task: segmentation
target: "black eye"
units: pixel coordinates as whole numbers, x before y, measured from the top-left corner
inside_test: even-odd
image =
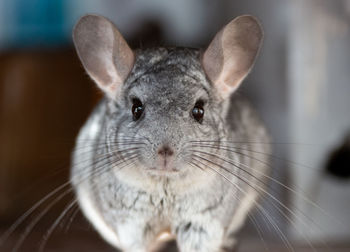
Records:
[[[142,102],[138,99],[136,98],[135,97],[132,101],[133,104],[132,109],[133,118],[135,121],[139,119],[141,116],[144,110]]]
[[[204,114],[204,108],[203,110],[204,102],[200,100],[198,101],[197,101],[193,109],[192,108],[192,113],[193,117],[197,122],[202,123]]]

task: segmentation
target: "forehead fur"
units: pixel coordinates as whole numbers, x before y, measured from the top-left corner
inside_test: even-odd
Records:
[[[126,94],[127,92],[135,87],[140,87],[141,85],[156,93],[162,92],[166,95],[172,95],[165,92],[177,90],[181,90],[186,93],[194,93],[190,90],[195,90],[200,88],[207,91],[210,89],[210,85],[206,78],[200,62],[200,53],[198,49],[180,48],[154,48],[135,52],[136,56],[136,59],[134,67],[124,85],[124,90]]]

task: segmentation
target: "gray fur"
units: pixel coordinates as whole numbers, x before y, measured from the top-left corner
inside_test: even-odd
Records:
[[[176,239],[179,249],[184,252],[197,251],[212,252],[232,249],[235,245],[235,235],[244,222],[253,205],[259,206],[256,200],[264,192],[266,176],[268,172],[268,155],[260,155],[256,152],[270,153],[268,136],[264,127],[247,101],[235,93],[231,100],[222,98],[214,83],[210,82],[203,69],[200,50],[185,48],[157,48],[134,52],[135,62],[131,72],[114,97],[107,96],[100,103],[80,131],[73,157],[71,180],[76,192],[79,203],[85,215],[108,242],[124,251],[150,251],[160,233],[168,230]],[[159,147],[168,145],[175,152],[172,164],[174,172],[161,173],[156,169]],[[203,100],[205,113],[202,123],[197,122],[190,113],[198,100]],[[140,119],[135,122],[131,112],[133,98],[138,98],[144,105],[144,112]],[[251,142],[266,143],[255,145]]]
[[[117,102],[107,98],[100,103],[80,132],[74,154],[71,178],[79,199],[85,193],[105,223],[120,239],[118,243],[121,249],[128,251],[147,251],[154,241],[156,234],[169,228],[177,238],[178,245],[181,251],[216,251],[233,245],[232,235],[239,229],[244,220],[235,220],[235,215],[246,196],[220,176],[207,169],[201,170],[186,164],[192,156],[187,147],[189,141],[202,140],[217,140],[239,142],[235,145],[243,149],[266,152],[270,151],[267,145],[258,145],[253,147],[246,142],[269,142],[265,129],[247,102],[236,95],[232,98],[228,116],[223,108],[223,102],[217,98],[214,89],[205,76],[200,63],[200,54],[198,50],[182,48],[161,48],[137,52],[135,65],[125,84]],[[119,171],[118,167],[108,166],[103,173],[86,178],[86,174],[91,174],[99,168],[98,156],[124,147],[113,146],[113,142],[121,139],[125,136],[138,139],[145,144],[135,164]],[[157,148],[165,142],[174,148],[178,154],[176,166],[180,172],[167,176],[154,175],[146,171],[154,162]],[[250,166],[249,171],[262,180],[267,168],[260,162],[242,155],[235,155],[227,151],[214,149],[209,151]],[[135,123],[132,119],[130,97],[137,96],[145,105],[144,117]],[[204,122],[200,124],[191,118],[190,111],[199,97],[206,101]],[[222,171],[233,182],[255,199],[258,193],[245,183]],[[225,165],[233,172],[246,179],[254,185],[259,184],[236,167]],[[266,162],[266,156],[259,156],[248,151],[240,151]],[[111,155],[108,163],[116,162],[118,155]],[[221,163],[213,158],[212,162]],[[83,209],[85,213],[91,209]]]

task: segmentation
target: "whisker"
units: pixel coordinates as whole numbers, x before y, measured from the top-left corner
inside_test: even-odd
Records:
[[[75,198],[64,210],[56,220],[51,226],[43,238],[42,243],[41,243],[38,251],[41,252],[43,251],[50,237],[53,233],[56,228],[62,220],[64,217],[69,211],[72,208],[76,205],[77,201]],[[118,170],[120,170],[125,167],[123,167]],[[134,163],[135,162],[131,162],[130,164]],[[77,208],[78,210],[80,209],[78,208]],[[131,160],[133,159],[128,159]]]
[[[71,185],[71,181],[67,181],[67,182],[59,186],[49,193],[47,195],[37,202],[28,210],[21,216],[18,219],[14,224],[12,224],[10,228],[4,233],[0,239],[0,245],[1,247],[4,243],[9,237],[27,218],[28,217],[45,202],[62,190],[66,187]],[[82,179],[82,183],[85,179],[88,179],[92,174],[88,175],[88,176]],[[95,164],[101,161],[102,160],[98,160]]]
[[[80,213],[80,209],[78,205],[77,204],[73,205],[75,206],[75,210],[74,211],[71,215],[67,224],[66,225],[64,232],[67,233],[71,226],[78,213]],[[119,171],[124,168],[128,166],[126,166],[121,168],[120,167]],[[135,162],[130,162],[130,163],[129,165],[135,164],[133,163]]]
[[[37,224],[46,214],[51,208],[68,194],[73,191],[73,188],[69,188],[59,196],[52,201],[32,222],[28,225],[13,249],[13,252],[17,252],[18,250],[21,246],[26,238]],[[104,170],[106,166],[101,167],[86,178],[84,180],[91,177],[91,175],[95,176],[101,174],[106,171]],[[79,181],[79,183],[83,182],[85,181]]]
[[[72,213],[64,230],[64,233],[68,233],[69,230],[71,226],[77,215],[80,211],[80,209],[78,205],[76,205],[75,208],[74,212]]]
[[[294,190],[276,180],[271,177],[267,176],[269,178],[284,187],[288,189],[289,188],[290,190],[291,191],[297,195],[295,196],[299,196],[302,198],[308,203],[314,206],[329,217],[330,217],[322,208],[312,201],[310,200],[306,197]],[[313,219],[309,217],[303,212],[299,209],[295,207],[292,203],[290,203],[298,212],[302,214],[302,216],[308,220],[309,222],[317,227],[321,230],[323,229],[313,220]],[[243,166],[249,169],[250,168],[246,165],[237,161],[236,161],[239,165]],[[321,241],[324,245],[328,247],[328,245],[322,241]],[[277,192],[274,190],[273,190],[273,191]],[[264,175],[263,173],[262,175]]]
[[[275,222],[259,203],[254,199],[254,202],[258,208],[266,217],[270,223],[279,234],[283,242],[289,251],[294,251],[294,249],[285,235],[276,224]],[[234,183],[228,178],[223,174],[213,168],[209,166],[205,166],[207,167],[211,170],[216,173],[222,177],[233,186],[235,187],[241,192],[246,195],[247,195],[247,192],[246,192],[240,187],[236,184]],[[233,174],[235,177],[244,182],[255,190],[257,190],[249,184],[249,183],[242,179],[238,176],[234,174]],[[204,165],[200,160],[194,159],[196,161]]]
[[[221,144],[222,143],[241,144],[261,145],[296,145],[313,146],[318,146],[321,144],[313,143],[306,143],[288,142],[264,142],[258,141],[260,142],[254,141],[239,141],[219,140],[195,140],[189,142],[196,143],[217,143]]]
[[[252,222],[260,238],[260,239],[262,242],[264,249],[264,250],[268,252],[269,250],[269,249],[266,242],[265,241],[262,234],[262,229],[258,223],[258,222],[254,216],[249,213],[248,212],[248,217]],[[264,217],[266,218],[265,215]]]
[[[57,226],[61,221],[67,213],[77,202],[77,201],[75,198],[64,210],[56,220],[51,226],[48,230],[43,239],[43,240],[40,245],[38,251],[41,252],[43,251],[45,247],[48,240],[54,231]]]
[[[67,166],[71,166],[69,164],[69,162],[65,162],[65,164],[61,165],[53,170],[51,170],[47,172],[49,174],[44,174],[40,179],[36,180],[32,183],[26,187],[22,189],[24,192],[28,192],[30,190],[35,186],[42,183],[43,181],[47,181],[49,179],[53,178],[59,174],[67,171]],[[81,153],[86,154],[90,152],[92,153],[96,151],[94,150],[88,150],[90,151],[80,152]],[[19,195],[15,196],[14,200],[22,196],[20,192]],[[0,237],[0,246],[2,243],[2,237]]]
[[[71,182],[66,182],[52,191],[43,198],[37,202],[28,210],[21,216],[19,217],[15,223],[11,225],[11,226],[2,236],[0,240],[0,246],[2,246],[7,239],[11,236],[14,231],[18,228],[20,224],[22,224],[25,219],[30,215],[47,200],[57,193],[61,190],[68,186],[70,183]]]
[[[248,175],[255,179],[255,180],[259,182],[265,186],[268,187],[268,184],[260,179],[258,178],[250,172],[243,169],[237,165],[232,162],[229,161],[217,155],[210,153],[202,151],[194,150],[192,150],[193,152],[203,154],[208,155],[215,158],[219,159],[235,167],[244,172]],[[226,171],[231,173],[232,172],[225,167],[225,169]],[[198,155],[194,155],[201,158],[203,158],[202,157]],[[209,161],[210,160],[204,159],[207,161]]]
[[[319,210],[323,214],[329,218],[334,219],[338,224],[343,225],[340,222],[328,213],[316,203],[302,193],[302,190],[298,191],[289,186],[282,183],[276,179],[258,170],[254,170],[254,172],[258,173],[264,177],[272,181],[285,189],[298,197],[300,197],[306,202]],[[261,160],[255,157],[253,157],[244,153],[238,152],[237,151],[224,148],[221,148],[221,146],[199,146],[202,147],[206,147],[224,150],[229,151],[235,154],[241,155],[259,162],[266,166],[271,168],[271,167],[268,163]],[[237,161],[230,159],[232,161],[237,162],[241,165],[247,167],[245,168],[251,169],[251,168]],[[256,153],[268,155],[269,154],[265,153],[258,152]],[[249,151],[251,150],[243,149],[242,150]],[[309,168],[306,165],[305,168]],[[250,151],[253,152],[255,151]]]
[[[301,218],[295,214],[292,210],[270,193],[263,188],[257,184],[255,184],[261,192],[270,197],[270,198],[284,209],[290,213],[294,218],[299,219]],[[244,179],[235,174],[231,171],[225,167],[215,163],[210,160],[207,159],[197,155],[193,155],[196,157],[213,164],[229,173],[244,182],[250,187],[258,192],[260,192],[258,190]],[[272,204],[283,217],[285,218],[300,232],[296,227],[296,225],[294,221],[282,211],[280,207],[276,206],[275,203],[271,202]],[[310,242],[305,236],[304,238],[313,250],[314,249],[313,245]],[[238,168],[244,172],[248,172],[247,171],[235,165]],[[255,176],[252,177],[256,178]],[[266,185],[265,182],[264,185]]]
[[[28,236],[32,230],[44,215],[58,202],[71,192],[70,188],[57,197],[53,202],[49,203],[47,207],[34,219],[34,221],[29,224],[26,228],[24,232],[17,241],[15,245],[12,250],[13,252],[17,252],[20,248],[25,240]]]
[[[38,184],[41,184],[41,182],[46,181],[49,179],[50,179],[63,172],[65,172],[67,171],[66,167],[71,165],[68,164],[70,163],[65,162],[67,163],[60,166],[60,167],[53,170],[50,170],[48,175],[44,176],[38,180],[37,180],[27,187],[22,190],[26,192],[29,190],[33,187]],[[101,150],[105,148],[105,146],[104,144],[101,148],[97,148],[93,150],[82,151],[78,151],[81,155],[90,153],[94,153],[99,150],[101,149]],[[109,157],[110,153],[106,153],[108,154],[100,155],[96,155],[96,157],[100,157],[107,156]],[[91,158],[89,156],[87,159],[86,157],[85,161],[87,161]],[[2,238],[0,238],[0,246],[2,242]],[[83,147],[79,149],[87,148],[86,147],[86,146]],[[15,198],[16,198],[21,196],[15,196]],[[131,149],[127,149],[125,150],[129,150]],[[80,161],[84,161],[84,160],[80,160]]]
[[[122,142],[124,143],[101,143],[94,145],[86,144],[82,146],[78,146],[74,148],[75,153],[76,152],[83,153],[94,153],[97,151],[105,149],[109,147],[109,148],[113,147],[130,146],[141,146],[146,144],[144,143],[136,142],[128,143]],[[83,150],[88,149],[85,151]]]
[[[134,137],[136,136],[131,137],[127,137],[118,135],[117,138],[118,141],[141,141],[146,139],[143,137]],[[85,142],[96,142],[96,138],[90,138],[92,139],[86,138],[79,138],[78,141]],[[70,143],[76,143],[76,140],[72,141],[71,139],[68,141],[66,142]],[[105,135],[103,138],[106,139],[108,138],[109,140],[108,136]],[[103,137],[99,138],[101,140],[102,138]]]
[[[255,215],[252,215],[248,212],[247,214],[249,219],[251,220],[259,236],[261,241],[262,241],[265,251],[267,251],[269,250],[267,245],[262,235],[261,227],[258,224],[254,216]],[[198,168],[205,172],[206,172],[203,168],[199,166],[192,162],[185,162],[191,166]],[[242,202],[242,200],[237,196],[239,195],[233,195],[237,201]]]
[[[201,145],[197,144],[199,145],[192,145],[195,147],[200,147],[205,148],[205,147],[209,148],[213,148],[223,150],[230,152],[237,153],[244,155],[244,153],[240,153],[235,150],[242,150],[267,156],[277,160],[283,161],[291,164],[297,166],[313,170],[317,170],[315,168],[307,165],[303,164],[287,159],[279,157],[270,153],[263,152],[239,147],[233,146],[211,145]],[[253,158],[257,161],[264,163],[263,161]],[[233,150],[229,148],[233,148],[234,150]]]

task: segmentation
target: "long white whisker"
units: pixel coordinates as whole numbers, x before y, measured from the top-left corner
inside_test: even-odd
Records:
[[[260,226],[257,222],[254,216],[248,212],[247,214],[249,219],[251,220],[262,242],[265,249],[265,251],[267,251],[269,250],[267,245],[262,235],[261,227]],[[191,162],[187,162],[190,166],[201,169],[203,172],[207,172],[204,169],[197,165]],[[237,201],[242,202],[242,200],[237,196],[239,195],[233,195]],[[264,217],[266,218],[265,215]]]
[[[55,189],[48,194],[43,198],[36,203],[17,220],[3,235],[0,240],[0,246],[4,245],[3,244],[8,238],[27,217],[28,217],[39,207],[45,202],[62,190],[66,187],[70,186],[71,182],[72,181],[68,181]],[[36,224],[46,213],[55,204],[66,195],[74,189],[70,188],[63,193],[57,198],[40,214],[38,216],[30,225],[26,227],[26,229],[24,233],[14,247],[13,251],[17,251],[25,239],[32,229]],[[94,176],[105,169],[105,165],[102,166],[92,173],[88,174],[84,174],[84,177],[77,183],[81,183],[93,175]],[[107,154],[113,154],[112,152]],[[99,163],[102,160],[98,160]]]
[[[49,229],[45,235],[43,239],[43,242],[41,243],[38,251],[41,252],[43,251],[45,247],[48,240],[54,231],[57,226],[61,221],[63,218],[67,213],[77,202],[76,198],[75,200],[71,201],[67,207],[64,210],[56,220]]]
[[[274,228],[279,234],[282,240],[285,245],[290,251],[294,251],[294,249],[285,235],[278,226],[275,222],[259,203],[254,199],[254,202],[255,204],[258,208],[263,213]],[[242,193],[246,195],[248,194],[243,190],[243,189],[233,182],[223,174],[211,167],[210,165],[205,166],[214,172],[215,172],[221,176],[228,182],[235,187]],[[204,165],[201,161],[197,159],[192,159]],[[244,182],[251,186],[250,184],[245,181]],[[236,176],[238,179],[242,179],[240,178]]]
[[[274,202],[271,202],[271,203],[283,217],[287,219],[296,229],[301,235],[303,235],[305,240],[313,250],[315,250],[309,239],[303,234],[301,232],[296,226],[295,222],[287,215],[281,210],[281,208],[275,205],[274,201],[275,202],[284,209],[290,213],[295,218],[299,220],[300,220],[300,217],[296,214],[288,207],[274,196],[262,187],[257,184],[254,185],[262,192],[273,200]],[[226,168],[222,166],[218,165],[213,162],[209,161],[211,160],[204,159],[206,161],[218,166],[218,167],[222,168],[227,172],[237,177],[238,178],[238,175],[233,174],[233,172]],[[256,190],[256,188],[250,185],[245,179],[241,178],[239,178],[240,180],[244,181],[244,182],[255,190]],[[244,172],[250,173],[240,167],[235,165],[238,168]],[[193,155],[195,156],[202,159],[204,158],[202,157],[197,155]],[[222,158],[213,154],[214,155],[224,161]],[[257,177],[253,176],[255,180],[256,178]],[[264,185],[266,185],[265,182]]]

